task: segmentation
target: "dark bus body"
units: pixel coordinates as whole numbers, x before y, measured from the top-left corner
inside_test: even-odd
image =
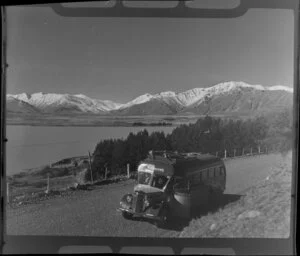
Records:
[[[122,213],[123,217],[129,219],[136,217],[140,217],[153,219],[158,226],[164,226],[171,217],[189,218],[191,213],[191,208],[205,206],[212,196],[220,195],[224,192],[226,185],[226,169],[222,159],[208,154],[190,153],[178,153],[162,151],[150,152],[148,157],[139,164],[137,184],[134,188],[134,193],[124,195],[121,200],[119,209]]]

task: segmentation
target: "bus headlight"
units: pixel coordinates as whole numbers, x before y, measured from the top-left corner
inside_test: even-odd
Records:
[[[125,204],[127,203],[121,202],[120,203],[121,207],[124,209],[129,209],[130,208],[129,205]]]
[[[121,207],[125,209],[129,209],[131,206],[133,202],[133,196],[130,194],[126,194],[128,195],[124,195],[121,200],[120,203]]]
[[[132,201],[132,197],[133,196],[129,195],[126,197],[126,201],[129,203],[133,202]]]
[[[145,207],[148,207],[150,204],[147,198],[145,198],[144,203]]]
[[[145,195],[144,200],[144,206],[147,207],[151,204],[150,203],[148,199],[147,195]]]

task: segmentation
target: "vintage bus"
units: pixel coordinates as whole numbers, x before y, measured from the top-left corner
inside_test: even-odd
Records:
[[[118,210],[122,212],[123,217],[127,219],[138,217],[153,219],[157,226],[163,226],[167,224],[171,217],[189,218],[194,207],[200,208],[208,203],[212,196],[220,195],[224,192],[226,184],[226,169],[222,159],[208,154],[192,153],[182,153],[162,151],[150,151],[148,157],[138,165],[137,174],[137,183],[134,187],[134,193],[130,193],[123,196],[120,203],[120,207]]]

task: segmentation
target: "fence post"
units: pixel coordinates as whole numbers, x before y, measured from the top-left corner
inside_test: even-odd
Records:
[[[260,146],[258,146],[258,153],[260,154],[261,153],[260,150]]]
[[[130,166],[128,162],[127,167],[127,177],[129,180],[130,176]]]
[[[105,168],[105,181],[107,178],[107,174],[108,170],[107,169],[107,165]]]
[[[46,192],[49,193],[50,191],[50,176],[48,172],[47,177],[47,188]]]
[[[216,157],[218,157],[218,150],[216,153]]]
[[[244,154],[244,148],[242,148],[242,157]]]
[[[250,155],[252,155],[252,146],[250,149]]]
[[[234,149],[234,159],[236,154],[236,149]]]
[[[225,148],[224,155],[224,159],[228,158],[227,157],[227,152]]]
[[[91,177],[91,182],[93,185],[93,175],[91,161],[91,155],[89,151],[88,150],[89,158],[89,162]]]
[[[9,182],[7,182],[7,202],[9,205],[10,201],[9,188]]]

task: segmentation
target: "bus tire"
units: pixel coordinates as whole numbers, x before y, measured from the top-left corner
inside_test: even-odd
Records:
[[[217,197],[221,197],[223,195],[223,191],[220,189],[216,189],[210,188],[210,192],[211,196]]]
[[[163,207],[160,212],[159,217],[160,215],[160,219],[155,221],[155,225],[159,228],[163,228],[167,226],[169,222],[169,211],[167,207]]]
[[[221,197],[223,194],[223,190],[221,189],[217,189],[215,192],[216,196]]]

